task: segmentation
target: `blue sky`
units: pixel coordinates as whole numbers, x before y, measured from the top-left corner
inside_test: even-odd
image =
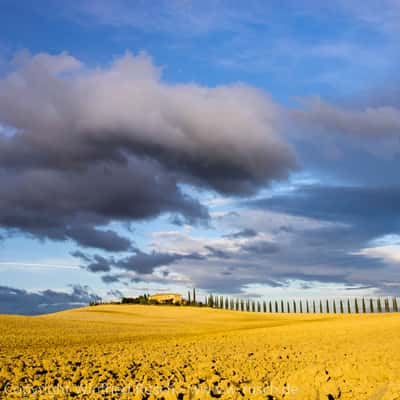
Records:
[[[328,4],[317,1],[244,2],[218,1],[99,1],[65,2],[50,0],[40,2],[0,0],[0,304],[0,311],[13,312],[13,299],[32,296],[33,291],[43,300],[42,311],[84,303],[100,296],[107,299],[149,291],[182,291],[195,286],[203,296],[210,292],[235,296],[298,297],[398,294],[400,279],[399,183],[400,125],[399,53],[400,11],[398,1],[333,1]],[[60,294],[66,294],[60,307]]]

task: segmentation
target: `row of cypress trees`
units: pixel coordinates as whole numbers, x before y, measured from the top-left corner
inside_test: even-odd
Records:
[[[366,313],[399,312],[398,300],[396,297],[388,298],[351,299],[329,300],[302,300],[298,301],[294,300],[289,301],[279,300],[262,301],[258,300],[217,296],[210,294],[206,299],[205,303],[208,307],[239,311],[281,313],[336,313]]]

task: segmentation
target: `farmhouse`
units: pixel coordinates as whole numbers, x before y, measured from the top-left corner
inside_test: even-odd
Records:
[[[180,294],[168,293],[156,293],[158,294],[151,295],[149,298],[150,301],[156,301],[159,303],[165,304],[169,303],[174,304],[182,304],[183,302],[183,298]]]

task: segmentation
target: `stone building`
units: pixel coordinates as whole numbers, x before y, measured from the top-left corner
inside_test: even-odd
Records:
[[[155,301],[162,304],[169,304],[167,303],[174,304],[181,304],[183,303],[183,299],[182,295],[178,294],[170,293],[156,293],[158,294],[151,295],[149,298],[150,301]]]

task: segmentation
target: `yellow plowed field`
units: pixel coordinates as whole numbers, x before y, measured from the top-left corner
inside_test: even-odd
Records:
[[[363,315],[269,314],[219,310],[191,307],[124,305],[102,305],[36,317],[0,316],[0,398],[10,399],[25,398],[52,399],[181,399],[369,399],[373,400],[400,399],[400,314]]]

